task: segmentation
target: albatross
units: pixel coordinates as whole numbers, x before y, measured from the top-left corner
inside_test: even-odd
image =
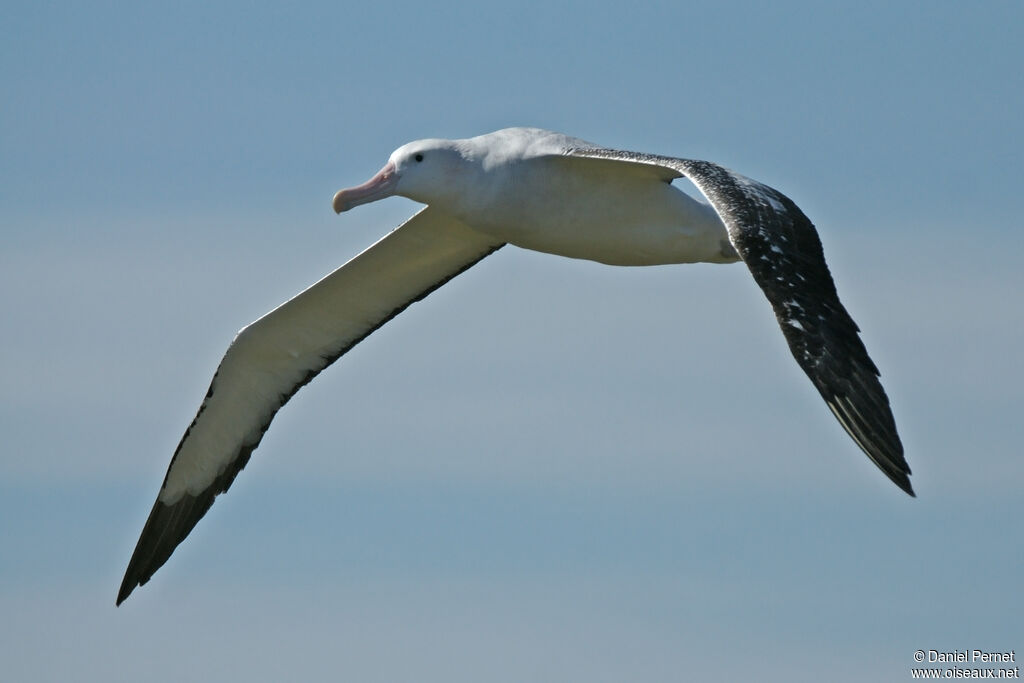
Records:
[[[339,191],[332,201],[337,214],[396,194],[426,205],[404,223],[329,275],[241,330],[227,349],[196,415],[178,445],[126,571],[116,601],[119,605],[158,570],[245,466],[278,410],[303,386],[366,337],[407,308],[507,244],[542,252],[622,266],[694,263],[744,263],[770,303],[791,352],[849,436],[892,482],[913,497],[909,468],[879,373],[859,336],[859,329],[840,301],[813,224],[787,195],[714,163],[604,148],[566,135],[534,128],[509,128],[464,140],[425,139],[399,146],[379,172],[362,185]],[[688,178],[707,201],[700,201],[671,184],[677,178]]]

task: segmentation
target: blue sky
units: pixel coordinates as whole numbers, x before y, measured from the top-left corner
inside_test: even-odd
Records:
[[[359,680],[891,680],[909,677],[915,649],[1024,650],[1019,579],[1024,558],[1019,351],[1024,343],[1019,186],[1024,170],[1020,3],[556,3],[478,6],[401,2],[346,5],[39,3],[6,10],[0,53],[4,100],[0,112],[0,429],[0,659],[13,680],[348,679]],[[400,198],[333,216],[331,195],[372,175],[397,145],[422,137],[467,137],[510,125],[540,125],[615,147],[717,161],[786,192],[817,223],[839,289],[883,375],[914,473],[915,501],[890,484],[843,433],[790,357],[768,306],[742,265],[618,269],[506,249],[397,318],[307,387],[282,411],[247,468],[155,578],[115,610],[115,591],[171,455],[234,332],[358,252],[416,209]]]

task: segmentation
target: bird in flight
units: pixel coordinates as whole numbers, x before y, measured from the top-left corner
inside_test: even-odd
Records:
[[[204,400],[178,446],[128,566],[117,599],[118,605],[157,571],[246,464],[278,410],[321,371],[399,313],[505,245],[620,266],[742,261],[771,304],[791,352],[846,432],[891,481],[913,497],[910,474],[887,397],[854,323],[839,299],[814,225],[789,198],[772,188],[713,163],[603,148],[573,137],[535,128],[509,128],[466,140],[417,140],[399,147],[376,175],[362,185],[339,191],[332,202],[337,213],[396,194],[427,205],[379,241],[312,286],[239,331],[220,363]],[[708,201],[699,201],[672,185],[674,178],[688,178]]]

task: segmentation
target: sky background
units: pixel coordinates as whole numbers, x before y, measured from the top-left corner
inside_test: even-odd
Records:
[[[865,681],[909,679],[915,650],[1024,650],[1022,397],[1024,326],[1020,184],[1024,178],[1022,4],[1018,2],[557,2],[501,4],[396,2],[381,3],[21,3],[5,8],[0,50],[0,529],[0,678],[13,681],[210,680],[510,681],[549,680]],[[763,297],[742,265],[623,269],[507,248],[410,309],[304,388],[280,413],[249,465],[154,579],[115,610],[115,592],[175,447],[234,332],[360,251],[417,209],[409,200],[393,198],[337,217],[329,208],[334,191],[366,180],[398,145],[422,137],[468,137],[514,124],[545,127],[618,148],[713,160],[782,190],[816,222],[841,296],[860,326],[892,402],[919,497],[911,500],[885,479],[842,431],[793,360]]]

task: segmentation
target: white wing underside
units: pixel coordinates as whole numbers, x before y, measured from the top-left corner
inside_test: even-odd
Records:
[[[273,414],[300,387],[341,354],[417,298],[442,283],[499,246],[453,218],[428,207],[325,278],[241,330],[228,349],[212,382],[210,392],[176,453],[160,493],[161,502],[172,505],[185,493],[196,495],[208,487],[244,446],[254,446]]]
[[[427,207],[337,270],[240,331],[220,363],[206,397],[175,452],[158,497],[129,565],[118,602],[151,576],[209,508],[215,496],[226,490],[256,447],[277,411],[295,392],[353,346],[409,306],[503,245],[438,210]]]

